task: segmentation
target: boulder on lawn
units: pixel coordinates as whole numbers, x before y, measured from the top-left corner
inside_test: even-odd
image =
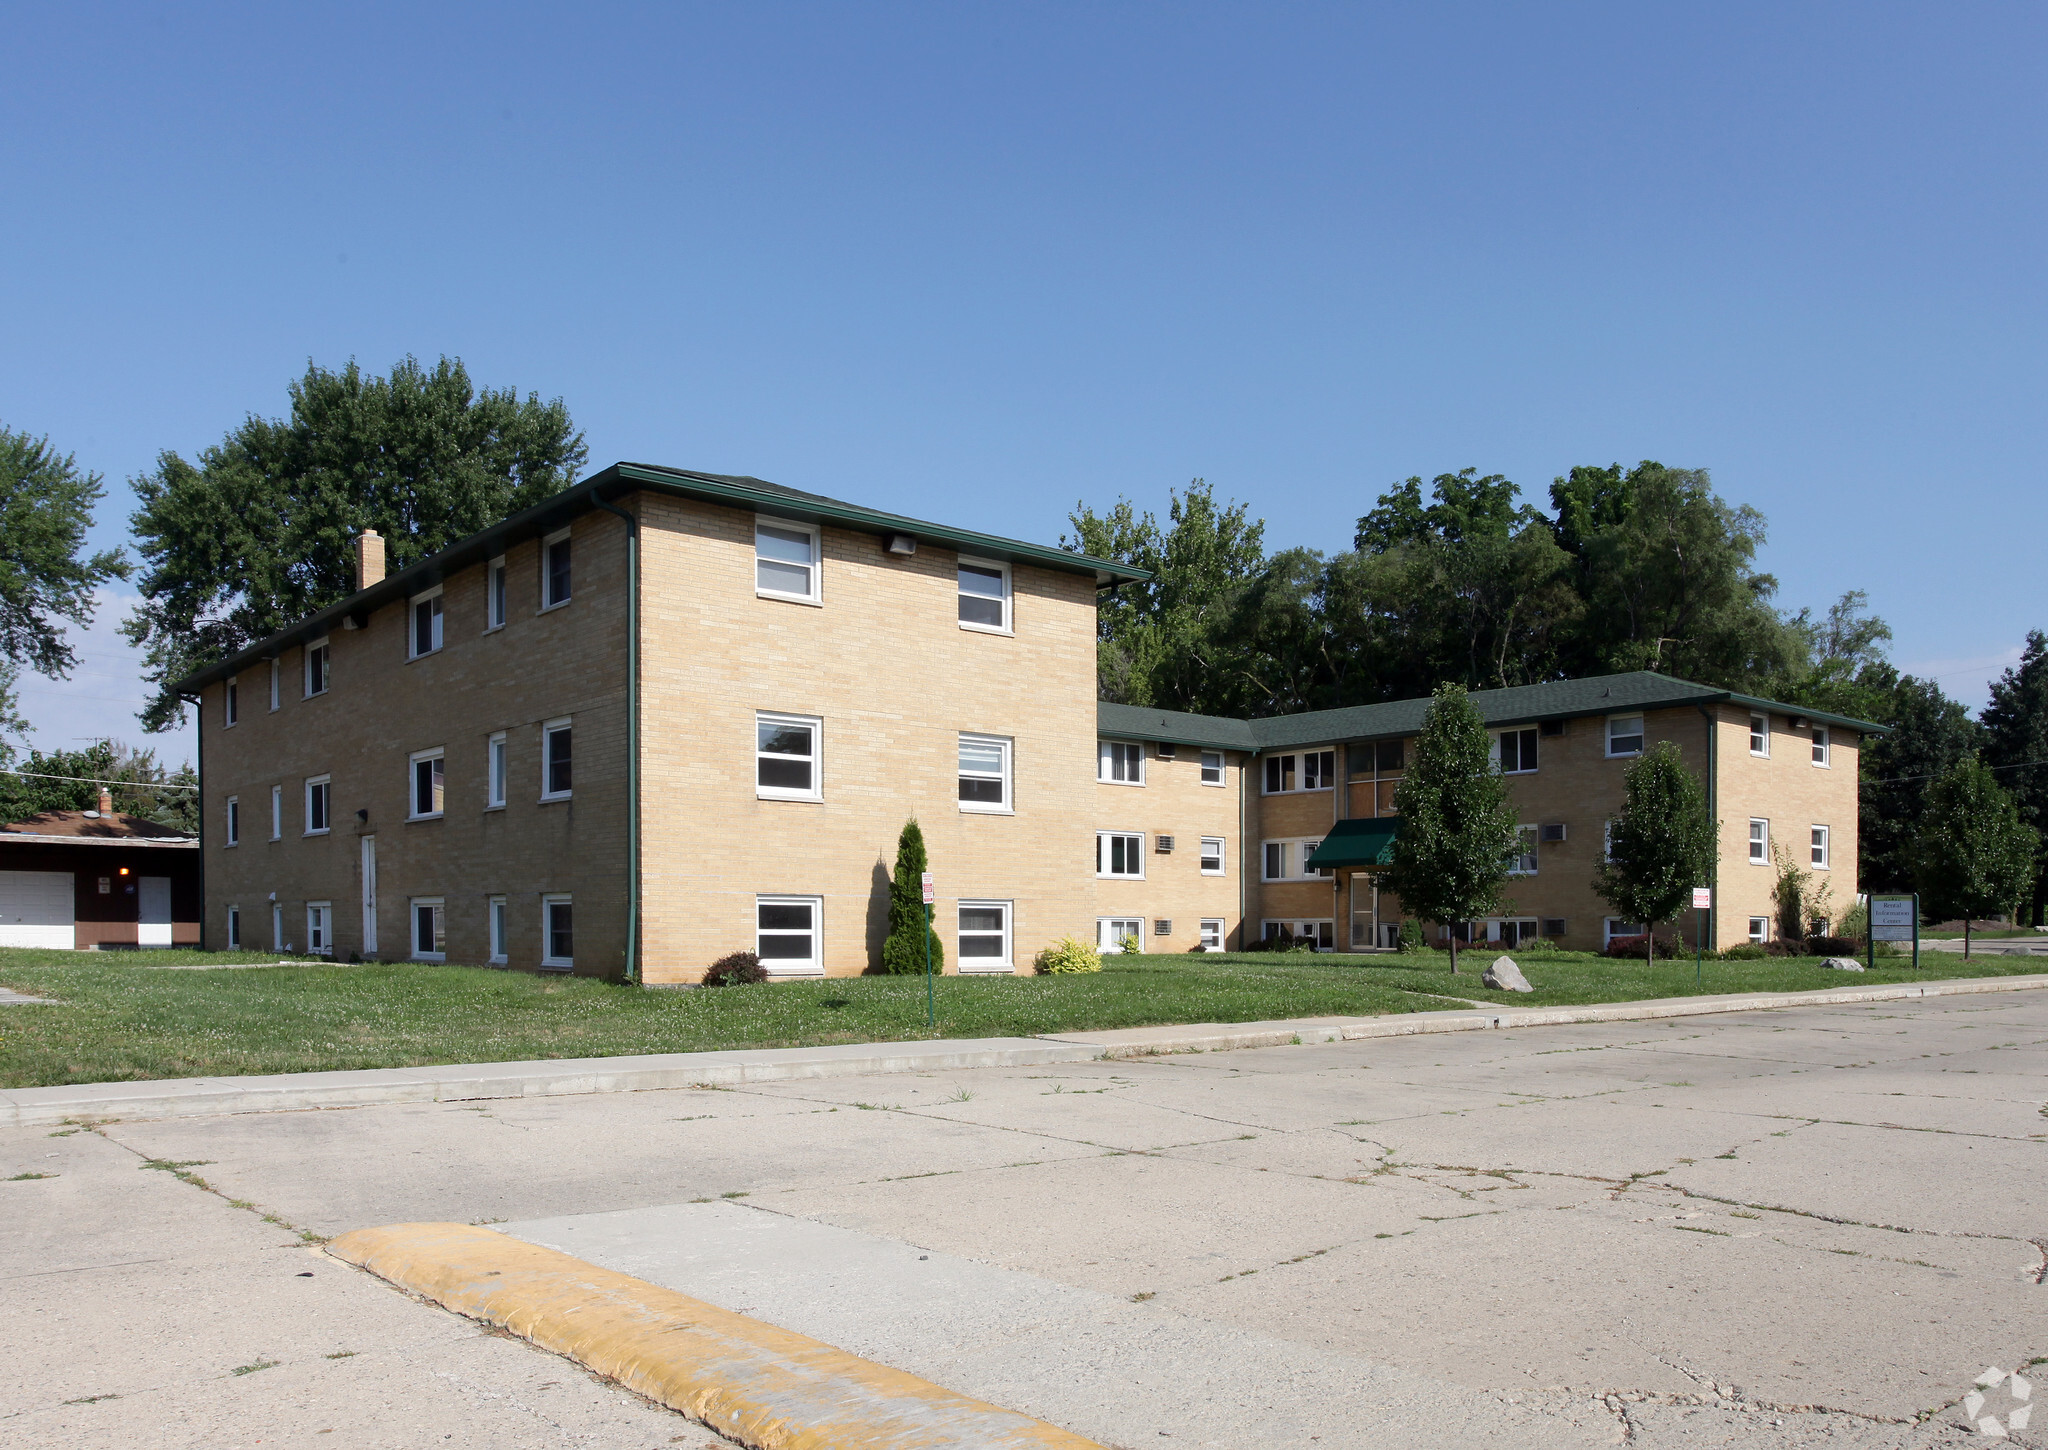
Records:
[[[1482,984],[1488,988],[1523,993],[1533,992],[1533,988],[1510,957],[1504,955],[1495,959],[1482,975]]]
[[[1826,959],[1822,964],[1824,968],[1837,970],[1861,972],[1865,970],[1864,963],[1848,957],[1837,956]]]

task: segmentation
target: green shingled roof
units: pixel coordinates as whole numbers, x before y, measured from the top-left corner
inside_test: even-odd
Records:
[[[1105,703],[1098,704],[1099,729],[1105,735],[1265,752],[1310,745],[1407,736],[1418,732],[1431,700],[1423,698],[1241,721]],[[1880,725],[1706,686],[1645,671],[1471,693],[1470,697],[1488,726],[1507,726],[1540,720],[1730,702],[1867,733],[1884,733]]]

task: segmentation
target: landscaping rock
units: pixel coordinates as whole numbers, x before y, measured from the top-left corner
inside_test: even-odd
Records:
[[[1826,959],[1822,964],[1824,968],[1839,970],[1860,972],[1865,970],[1865,965],[1860,961],[1846,957],[1837,956]]]
[[[1504,955],[1495,959],[1482,975],[1482,984],[1490,989],[1527,993],[1532,992],[1533,988],[1510,957]]]

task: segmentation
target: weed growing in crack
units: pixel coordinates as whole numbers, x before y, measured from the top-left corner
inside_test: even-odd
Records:
[[[241,1376],[261,1371],[279,1365],[280,1361],[269,1361],[260,1358],[250,1364],[234,1368],[231,1372],[232,1375]]]

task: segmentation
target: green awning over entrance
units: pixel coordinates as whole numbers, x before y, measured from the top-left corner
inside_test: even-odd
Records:
[[[1348,819],[1339,821],[1310,856],[1306,865],[1317,869],[1383,866],[1390,863],[1392,845],[1398,834],[1401,822],[1397,817]]]

